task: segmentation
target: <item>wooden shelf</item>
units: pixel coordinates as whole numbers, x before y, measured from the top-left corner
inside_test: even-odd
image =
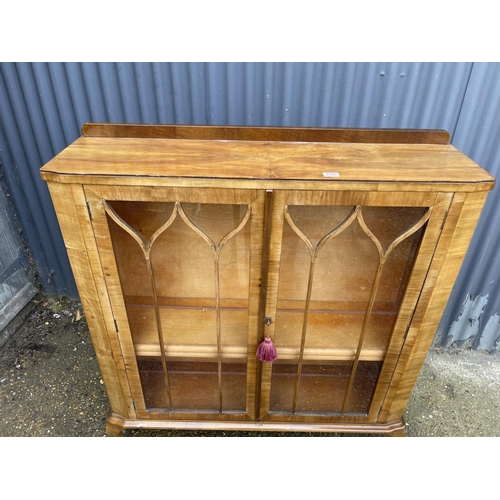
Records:
[[[160,315],[164,337],[165,353],[168,359],[191,360],[200,359],[217,360],[217,346],[214,308],[206,308],[174,307],[160,307]],[[311,311],[309,314],[307,336],[303,361],[310,362],[350,360],[355,356],[364,318],[364,314],[357,312],[343,313],[337,312]],[[248,314],[245,309],[229,309],[221,308],[222,361],[247,360],[247,346]],[[137,356],[161,356],[153,306],[137,305],[127,305],[130,327]],[[278,310],[276,321],[276,331],[274,341],[278,351],[278,362],[292,362],[298,360],[302,326],[303,313],[296,310]],[[395,317],[394,313],[378,313],[372,315],[361,353],[361,360],[374,361],[383,359]]]
[[[215,308],[203,307],[159,307],[167,359],[217,359],[216,313]],[[132,337],[137,356],[161,356],[157,327],[153,307],[141,305],[127,305],[127,311]],[[221,309],[221,325],[222,351],[223,359],[247,359],[247,349],[248,311],[244,309]]]

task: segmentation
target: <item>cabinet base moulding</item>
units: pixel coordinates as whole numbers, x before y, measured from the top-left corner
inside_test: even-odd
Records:
[[[195,430],[206,431],[269,432],[333,433],[354,434],[384,434],[395,437],[401,437],[406,436],[406,426],[404,418],[386,423],[373,424],[335,423],[323,424],[279,423],[258,421],[252,422],[218,421],[154,420],[130,420],[110,413],[107,420],[106,433],[110,436],[123,436],[122,432],[127,429],[164,430],[178,430],[191,431]]]

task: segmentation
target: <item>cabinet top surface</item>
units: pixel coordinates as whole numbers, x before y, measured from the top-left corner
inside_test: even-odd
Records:
[[[48,181],[86,183],[99,183],[114,178],[129,185],[140,178],[148,178],[153,186],[155,179],[175,178],[180,179],[230,180],[243,179],[258,181],[321,181],[326,183],[361,182],[400,183],[474,185],[474,190],[488,190],[494,186],[494,178],[451,144],[360,142],[309,142],[285,140],[230,140],[189,138],[113,137],[82,136],[41,168],[42,178]]]

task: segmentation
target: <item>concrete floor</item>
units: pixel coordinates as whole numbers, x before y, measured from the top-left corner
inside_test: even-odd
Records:
[[[405,411],[408,436],[500,436],[500,354],[493,355],[483,352],[460,349],[434,347],[429,353],[424,364]]]

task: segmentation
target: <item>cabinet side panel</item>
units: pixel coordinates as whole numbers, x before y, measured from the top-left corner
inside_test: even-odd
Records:
[[[385,404],[380,414],[379,422],[395,420],[401,417],[434,337],[436,330],[453,287],[471,239],[485,201],[487,193],[456,194],[452,204],[430,269],[427,277],[426,284],[418,305],[401,354]]]
[[[85,314],[96,355],[113,413],[125,416],[133,416],[133,407],[130,397],[128,405],[122,389],[126,383],[125,373],[120,355],[114,352],[103,317],[103,307],[106,307],[106,289],[98,284],[100,269],[93,236],[89,223],[87,208],[81,185],[68,185],[53,183],[48,183],[50,192],[75,278],[80,298]]]

